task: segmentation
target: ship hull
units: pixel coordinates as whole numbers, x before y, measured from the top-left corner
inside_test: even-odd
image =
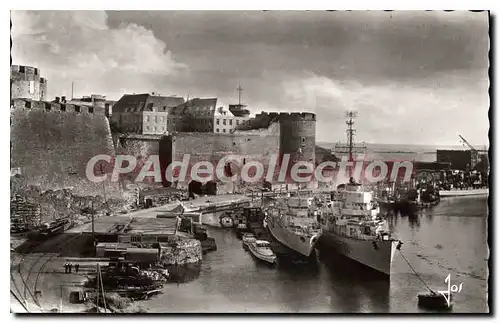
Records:
[[[379,240],[375,241],[354,239],[337,235],[329,231],[323,230],[321,238],[327,248],[338,254],[349,258],[361,264],[385,275],[390,276],[391,272],[391,265],[397,245],[397,241],[391,240]],[[375,247],[373,242],[377,243]]]
[[[319,234],[308,239],[307,239],[288,230],[277,221],[273,219],[267,219],[267,227],[272,236],[279,242],[289,248],[306,257],[309,257],[314,249],[319,236]]]
[[[451,197],[470,196],[488,196],[489,190],[487,189],[471,189],[469,190],[440,190],[439,193],[440,197]]]

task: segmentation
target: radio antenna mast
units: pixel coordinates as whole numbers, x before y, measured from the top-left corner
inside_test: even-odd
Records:
[[[348,145],[349,153],[349,162],[353,162],[353,156],[354,138],[356,131],[353,127],[354,123],[354,119],[358,116],[357,112],[351,111],[347,111],[346,114],[347,119],[346,124],[348,125],[348,129],[346,130],[347,136]]]

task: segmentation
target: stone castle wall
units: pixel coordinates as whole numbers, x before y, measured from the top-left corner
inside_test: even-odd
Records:
[[[40,76],[40,70],[34,67],[18,65],[11,65],[11,99],[22,98],[36,100],[45,100],[47,97],[47,80]]]
[[[290,166],[299,161],[305,161],[314,164],[315,162],[315,144],[316,119],[314,114],[310,113],[297,113],[285,114],[281,113],[279,117],[280,127],[280,144],[279,142],[280,155],[286,154],[290,154]]]
[[[174,161],[181,162],[185,156],[189,154],[189,161],[185,182],[177,183],[177,187],[185,187],[191,180],[191,166],[202,161],[206,161],[216,166],[224,156],[231,155],[233,160],[230,164],[233,174],[239,173],[243,165],[255,160],[263,164],[267,172],[267,168],[272,157],[276,156],[279,165],[281,154],[291,154],[290,167],[295,162],[301,160],[315,163],[315,115],[307,113],[283,113],[279,114],[275,113],[271,117],[276,120],[272,122],[265,128],[260,128],[244,130],[237,130],[233,133],[226,134],[212,133],[176,133],[169,136],[137,135],[121,135],[117,143],[117,154],[125,154],[135,156],[138,162],[135,170],[126,176],[127,180],[134,181],[144,162],[151,155],[159,155],[160,165],[162,176],[162,182],[156,185],[168,185],[165,176],[165,172],[168,166]],[[151,184],[153,178],[147,178],[143,183]],[[274,172],[276,179],[278,169]],[[252,169],[250,175],[254,174]]]
[[[115,139],[116,155],[125,155],[134,156],[136,160],[136,165],[135,170],[122,176],[121,179],[130,183],[135,181],[144,164],[150,155],[160,155],[160,141],[163,136],[157,135],[146,135],[133,134],[129,135],[122,135]],[[162,186],[161,182],[155,182],[153,177],[146,177],[142,182],[149,185]]]
[[[115,155],[115,151],[108,121],[104,114],[104,110],[95,110],[87,107],[19,99],[11,101],[11,168],[20,169],[16,181],[21,181],[25,185],[38,185],[43,190],[54,189],[73,188],[75,194],[90,195],[102,194],[104,189],[110,196],[119,192],[117,183],[113,184],[108,182],[96,184],[90,181],[86,175],[87,162],[96,155],[100,154]],[[110,170],[104,169],[94,171],[96,175]]]

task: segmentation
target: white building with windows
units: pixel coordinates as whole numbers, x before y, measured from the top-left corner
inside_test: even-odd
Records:
[[[168,125],[169,132],[177,131],[178,132],[208,132],[224,134],[229,134],[238,126],[243,124],[250,119],[248,114],[239,116],[228,110],[221,107],[217,107],[217,98],[194,98],[174,108],[170,109]]]

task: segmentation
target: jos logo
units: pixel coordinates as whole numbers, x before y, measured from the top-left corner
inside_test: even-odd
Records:
[[[450,274],[449,273],[444,282],[448,284],[448,289],[445,291],[437,291],[444,297],[447,302],[448,307],[452,306],[451,305],[451,293],[460,293],[462,289],[463,285],[463,282],[458,285],[452,285],[451,282]]]

